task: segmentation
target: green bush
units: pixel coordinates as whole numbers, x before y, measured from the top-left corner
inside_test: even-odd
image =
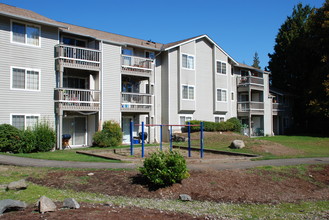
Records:
[[[34,132],[35,138],[35,147],[34,151],[40,152],[44,152],[49,151],[55,146],[56,140],[56,134],[52,127],[50,126],[48,122],[39,122],[41,123],[37,123],[32,129],[33,134]]]
[[[17,153],[20,146],[21,142],[22,131],[11,125],[7,124],[1,124],[0,127],[0,150],[1,152],[5,152],[9,151],[10,152]]]
[[[35,133],[32,129],[28,129],[24,131],[23,130],[22,134],[19,148],[17,153],[30,153],[34,151],[35,151],[36,145],[36,138]]]
[[[241,132],[242,126],[242,124],[239,119],[238,119],[234,117],[231,118],[227,120],[227,122],[231,122],[234,126],[234,127],[233,131],[237,132]]]
[[[144,161],[143,167],[140,167],[139,170],[143,176],[145,176],[150,182],[152,184],[158,187],[162,187],[169,186],[175,183],[179,183],[182,180],[189,177],[189,175],[184,157],[175,151],[171,151],[166,153],[164,152],[158,152],[152,153],[150,157],[146,158]]]
[[[122,132],[120,126],[117,122],[113,121],[105,121],[103,124],[103,130],[101,131],[96,132],[93,137],[93,145],[100,147],[109,147],[118,146],[122,141]]]
[[[235,131],[237,125],[239,124],[233,124],[237,122],[232,123],[232,120],[230,119],[224,122],[213,122],[205,121],[204,124],[204,131],[210,131],[208,132],[219,131]],[[200,125],[200,122],[202,121],[196,120],[191,120],[190,123],[192,125]],[[200,127],[198,126],[194,126],[196,127],[191,127],[191,132],[195,132],[200,131]],[[183,130],[186,130],[187,132],[188,127],[187,127]],[[238,122],[240,123],[239,120]]]

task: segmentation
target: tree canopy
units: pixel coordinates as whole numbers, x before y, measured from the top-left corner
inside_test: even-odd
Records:
[[[292,15],[288,17],[279,30],[275,42],[274,53],[269,54],[270,59],[269,68],[272,73],[272,85],[293,94],[295,98],[295,106],[293,110],[296,127],[305,129],[303,131],[322,133],[329,131],[327,127],[329,123],[329,0],[326,0],[321,8],[317,9],[312,8],[308,5],[304,6],[301,3],[294,7]]]

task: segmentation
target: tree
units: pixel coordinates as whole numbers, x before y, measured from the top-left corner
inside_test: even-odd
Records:
[[[318,9],[314,9],[307,5],[304,8],[302,4],[295,6],[291,16],[287,18],[280,28],[275,41],[274,53],[270,55],[269,68],[272,73],[272,86],[288,91],[293,94],[295,98],[295,106],[293,110],[294,118],[298,128],[303,128],[308,132],[329,132],[325,125],[329,123],[329,97],[327,92],[329,85],[329,69],[328,65],[329,41],[329,0],[326,0],[323,6]]]
[[[260,64],[259,57],[257,52],[256,51],[254,55],[252,67],[259,69],[260,69],[262,68],[258,65]]]

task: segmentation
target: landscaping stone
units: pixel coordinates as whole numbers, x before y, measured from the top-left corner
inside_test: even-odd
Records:
[[[56,206],[52,200],[44,196],[43,196],[39,199],[38,204],[39,212],[42,213],[56,211],[57,207]]]
[[[21,179],[21,180],[9,183],[7,187],[7,190],[22,190],[27,188],[27,184],[25,180],[23,179]]]
[[[27,204],[18,200],[6,199],[0,201],[0,215],[4,213],[6,211],[13,211],[22,210],[26,208],[27,206]]]
[[[80,208],[80,206],[78,202],[73,198],[68,198],[64,200],[63,205],[64,208],[76,209]]]
[[[230,148],[237,149],[241,149],[245,147],[245,143],[241,140],[235,140],[231,143]]]
[[[184,194],[180,194],[179,197],[181,201],[191,201],[192,200],[190,195]]]

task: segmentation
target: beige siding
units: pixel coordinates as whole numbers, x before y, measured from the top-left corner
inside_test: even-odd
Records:
[[[103,113],[103,121],[110,120],[114,120],[121,124],[121,112],[120,108],[121,102],[121,60],[121,47],[105,43],[101,46],[103,47],[103,73],[102,71],[103,78],[103,109],[102,107]]]
[[[52,124],[54,121],[54,104],[53,97],[55,85],[55,72],[54,47],[58,42],[58,32],[57,28],[51,27],[41,26],[41,47],[35,47],[11,43],[10,24],[10,19],[5,17],[0,17],[0,54],[1,58],[0,67],[0,107],[0,123],[10,123],[10,113],[29,114],[40,114],[41,118],[49,120]],[[11,71],[11,67],[15,67],[35,69],[40,70],[41,87],[41,91],[27,91],[23,90],[19,91],[10,89]]]

